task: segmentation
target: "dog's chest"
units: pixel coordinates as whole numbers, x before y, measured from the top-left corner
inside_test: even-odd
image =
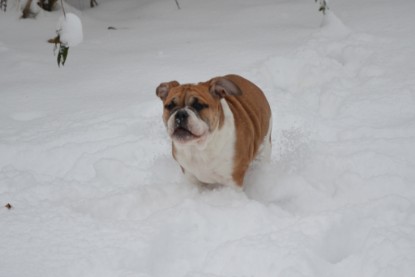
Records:
[[[217,149],[205,149],[201,151],[197,149],[189,149],[178,151],[176,154],[176,158],[178,162],[184,169],[186,174],[192,175],[202,183],[214,184],[218,183],[223,184],[233,183],[232,177],[234,160],[234,147],[230,143],[229,147]]]

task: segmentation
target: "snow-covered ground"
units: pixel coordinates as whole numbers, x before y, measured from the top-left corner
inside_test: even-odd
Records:
[[[66,66],[58,68],[52,47],[46,40],[53,37],[60,12],[42,13],[35,19],[19,20],[15,7],[10,2],[8,12],[0,15],[0,276],[64,276],[215,277],[224,276],[292,277],[309,276],[414,277],[415,271],[415,0],[330,0],[332,12],[324,18],[313,0],[284,1],[280,0],[179,0],[182,9],[178,10],[173,0],[99,0],[99,7],[80,11],[66,7],[81,18],[84,30],[84,43],[70,49]],[[161,118],[162,104],[155,94],[155,87],[163,81],[197,82],[228,73],[240,74],[258,84],[269,98],[274,113],[272,162],[266,167],[252,167],[243,193],[229,188],[201,191],[186,183],[171,155],[170,144]]]

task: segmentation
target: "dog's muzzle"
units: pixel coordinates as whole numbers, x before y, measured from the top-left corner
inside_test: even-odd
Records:
[[[183,110],[179,110],[176,114],[175,117],[175,125],[177,129],[179,127],[186,128],[189,115],[187,111]]]
[[[190,131],[189,126],[189,118],[190,116],[187,110],[182,109],[182,110],[177,111],[175,115],[174,116],[174,131],[172,135],[173,138],[177,141],[181,142],[185,142],[193,139],[197,137]]]

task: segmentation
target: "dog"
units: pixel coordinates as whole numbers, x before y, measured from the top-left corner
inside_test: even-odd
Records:
[[[164,109],[162,117],[168,133],[172,141],[172,156],[179,164],[184,174],[192,183],[200,185],[219,185],[243,187],[244,179],[250,165],[255,159],[269,160],[271,149],[271,128],[272,122],[270,106],[263,92],[253,83],[238,75],[228,75],[220,77],[215,77],[208,81],[195,84],[180,84],[176,81],[161,83],[156,89],[156,95],[162,100]]]

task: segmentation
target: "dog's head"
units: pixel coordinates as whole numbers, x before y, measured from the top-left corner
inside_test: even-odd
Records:
[[[163,119],[169,135],[176,144],[186,145],[189,144],[197,144],[202,145],[213,132],[222,126],[224,118],[222,107],[220,102],[225,96],[240,95],[241,91],[237,85],[224,77],[218,77],[204,83],[194,84],[187,84],[181,85],[176,81],[161,83],[156,90],[156,94],[163,102],[164,108]]]

